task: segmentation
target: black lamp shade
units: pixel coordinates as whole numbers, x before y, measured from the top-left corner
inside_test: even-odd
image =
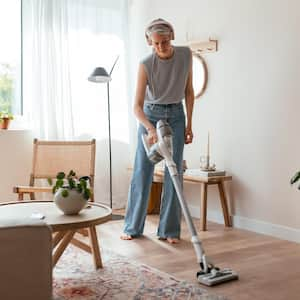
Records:
[[[111,81],[111,77],[103,67],[98,67],[96,68],[95,68],[91,75],[88,78],[88,80],[92,82],[96,82],[105,83]]]

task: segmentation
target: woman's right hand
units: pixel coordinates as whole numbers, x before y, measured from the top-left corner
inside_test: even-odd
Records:
[[[157,134],[155,128],[150,128],[152,129],[148,130],[148,133],[147,138],[150,145],[155,144],[158,140]]]

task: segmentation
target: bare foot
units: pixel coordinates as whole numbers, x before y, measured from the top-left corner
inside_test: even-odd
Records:
[[[120,236],[120,239],[125,240],[131,240],[134,238],[130,235],[124,234]]]
[[[178,244],[179,243],[179,239],[178,238],[174,238],[168,237],[167,239],[168,243],[173,244]]]
[[[159,240],[165,240],[169,243],[171,244],[175,244],[179,243],[179,239],[178,238],[166,237],[168,238],[159,237]]]

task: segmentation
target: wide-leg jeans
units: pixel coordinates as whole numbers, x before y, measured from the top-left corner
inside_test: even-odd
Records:
[[[125,220],[124,233],[136,237],[143,234],[144,227],[147,211],[149,195],[153,179],[154,165],[148,158],[142,142],[141,136],[146,133],[146,129],[141,125],[139,125],[137,142],[137,147],[133,173],[129,190]],[[173,135],[173,159],[177,166],[179,176],[182,185],[182,166],[184,142],[185,122],[185,116],[182,103],[176,104],[144,104],[144,110],[145,114],[151,123],[156,127],[156,123],[160,120],[164,120],[168,122],[172,129]],[[162,238],[180,238],[180,232],[181,210],[179,201],[168,170],[165,168],[164,182],[161,201],[159,225],[157,235]]]

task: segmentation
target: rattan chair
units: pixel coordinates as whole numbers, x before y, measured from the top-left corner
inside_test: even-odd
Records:
[[[68,174],[70,170],[74,171],[78,177],[84,176],[88,176],[91,178],[90,185],[92,192],[91,201],[94,201],[94,192],[93,194],[94,186],[95,164],[95,152],[96,144],[94,139],[87,141],[46,141],[34,139],[33,144],[33,162],[29,182],[29,186],[14,186],[13,191],[18,194],[18,200],[24,200],[24,194],[28,194],[31,200],[35,200],[35,193],[42,192],[51,192],[53,188],[47,187],[37,186],[36,182],[39,179],[56,178],[57,173],[62,171]]]

